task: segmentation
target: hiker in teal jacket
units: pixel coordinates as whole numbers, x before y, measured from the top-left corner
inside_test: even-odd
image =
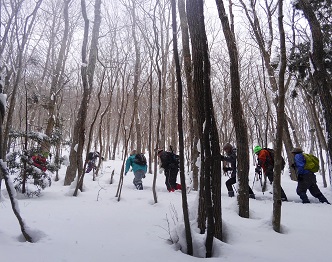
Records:
[[[142,178],[145,178],[145,175],[147,171],[147,165],[141,165],[137,163],[136,162],[135,160],[137,152],[136,150],[133,150],[130,154],[126,161],[125,175],[126,175],[130,168],[131,166],[134,174],[134,176],[133,183],[138,190],[143,190]]]
[[[291,151],[294,155],[294,162],[293,167],[295,168],[297,175],[298,185],[296,191],[302,201],[302,203],[310,203],[310,202],[306,193],[308,189],[310,193],[311,193],[311,195],[318,199],[320,202],[330,204],[324,195],[322,194],[317,185],[316,177],[314,173],[304,168],[306,163],[306,161],[303,154],[303,150],[300,148],[295,148]]]

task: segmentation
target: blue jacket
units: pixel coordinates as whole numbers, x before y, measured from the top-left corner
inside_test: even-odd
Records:
[[[301,175],[312,174],[312,172],[308,170],[305,170],[304,167],[306,163],[306,161],[302,153],[297,153],[299,154],[295,154],[294,158],[295,164],[297,170],[297,174]]]
[[[137,155],[132,155],[128,157],[126,161],[126,165],[125,172],[126,174],[129,170],[131,165],[132,167],[132,169],[134,173],[138,170],[145,170],[143,171],[147,172],[147,165],[143,166],[139,165],[135,163],[135,156]]]

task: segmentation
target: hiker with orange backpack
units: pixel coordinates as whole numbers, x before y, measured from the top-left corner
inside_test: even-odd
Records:
[[[304,154],[302,149],[300,148],[293,148],[292,152],[294,156],[294,164],[291,166],[296,169],[298,184],[296,191],[302,201],[302,203],[310,203],[310,202],[306,193],[308,189],[311,194],[311,195],[318,199],[321,203],[325,203],[330,204],[326,198],[321,192],[318,187],[316,177],[314,173],[314,170],[309,170],[309,169],[306,164],[310,160],[306,160],[305,154]]]
[[[257,173],[261,172],[262,168],[264,172],[264,176],[266,176],[269,180],[271,185],[273,183],[274,173],[274,156],[270,153],[269,149],[260,147],[261,146],[257,146],[254,148],[254,152],[257,156],[257,165],[255,169],[256,174]],[[288,201],[287,197],[282,187],[281,188],[281,200],[284,201]]]

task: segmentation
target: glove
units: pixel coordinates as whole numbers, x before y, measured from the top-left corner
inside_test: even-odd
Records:
[[[162,174],[164,170],[165,169],[161,168],[159,170],[159,174]]]
[[[261,171],[261,167],[259,166],[255,168],[255,172],[258,173],[262,172]]]
[[[222,162],[223,161],[225,160],[225,156],[223,155],[220,156]]]
[[[143,178],[145,178],[146,177],[144,173],[142,177]]]
[[[232,168],[230,167],[223,167],[223,171],[225,172],[232,171]]]

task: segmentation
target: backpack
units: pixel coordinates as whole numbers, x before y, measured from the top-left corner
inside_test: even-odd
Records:
[[[94,152],[89,152],[88,155],[88,160],[93,160],[94,158]]]
[[[263,148],[269,152],[271,160],[272,160],[272,165],[274,165],[274,153],[275,155],[274,149],[267,148]],[[281,170],[283,170],[285,166],[285,164],[286,164],[284,159],[281,155],[281,162],[282,160],[281,166]]]
[[[163,156],[161,159],[162,163],[162,167],[167,168],[171,167],[170,166],[174,167],[179,168],[179,155],[176,155],[175,153],[167,151],[164,151]]]
[[[144,155],[145,154],[138,153],[140,154],[136,154],[135,157],[134,162],[139,165],[144,166],[147,164],[147,161]]]
[[[180,162],[180,158],[179,155],[174,154],[176,153],[171,152],[167,152],[168,154],[168,160],[169,164],[173,164],[177,167],[179,167]]]
[[[319,168],[319,159],[315,156],[311,154],[302,153],[305,159],[306,162],[304,168],[306,170],[313,172],[313,173],[318,172]]]

